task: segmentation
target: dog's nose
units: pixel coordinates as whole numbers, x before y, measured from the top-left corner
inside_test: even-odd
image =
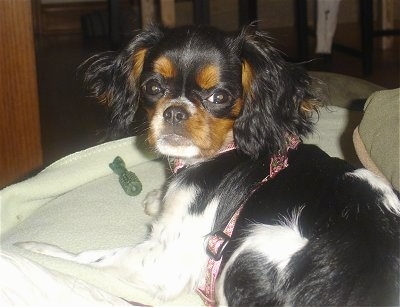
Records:
[[[188,119],[189,115],[187,111],[187,110],[180,106],[170,106],[163,112],[163,116],[166,122],[167,122],[172,125],[175,125],[180,124],[187,119]]]

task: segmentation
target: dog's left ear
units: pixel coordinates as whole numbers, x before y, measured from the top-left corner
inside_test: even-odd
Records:
[[[139,81],[147,51],[161,40],[164,34],[162,28],[156,25],[150,25],[141,31],[131,40],[127,46],[118,52],[106,52],[91,58],[82,66],[86,69],[85,76],[85,80],[93,96],[108,107],[110,111],[110,119],[112,127],[108,132],[108,137],[112,139],[126,134],[129,130],[140,102],[140,96]]]
[[[270,155],[286,149],[286,139],[288,135],[304,136],[312,130],[311,114],[317,104],[317,100],[310,91],[311,77],[300,67],[285,61],[279,52],[271,46],[269,37],[265,33],[249,28],[245,28],[236,39],[236,47],[242,61],[242,79],[244,103],[241,115],[235,122],[234,129],[235,142],[240,150],[255,159],[262,154]]]

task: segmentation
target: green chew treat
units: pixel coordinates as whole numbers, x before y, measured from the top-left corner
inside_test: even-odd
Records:
[[[134,196],[138,195],[141,191],[142,189],[142,185],[136,174],[126,169],[125,163],[121,157],[117,156],[112,163],[109,164],[110,168],[114,171],[113,172],[119,176],[119,181],[123,189],[127,195]]]

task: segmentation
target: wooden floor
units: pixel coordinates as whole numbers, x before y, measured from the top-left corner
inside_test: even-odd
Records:
[[[73,152],[90,147],[101,142],[104,135],[104,129],[108,126],[105,109],[89,98],[82,82],[78,67],[86,59],[95,53],[110,49],[107,39],[85,40],[79,36],[64,36],[40,38],[37,43],[37,55],[39,83],[42,139],[45,165]],[[363,76],[361,60],[342,53],[334,51],[329,62],[312,54],[313,61],[311,61],[308,68],[312,70],[323,70],[341,73],[365,79],[388,88],[398,88],[400,83],[399,74],[399,43],[396,39],[396,44],[391,49],[383,51],[378,48],[374,49],[373,67],[372,74],[368,76]],[[293,28],[268,30],[275,39],[275,45],[291,58],[296,58],[297,52],[296,41]],[[345,43],[357,45],[357,33],[339,28],[337,34],[338,39]],[[310,44],[310,51],[314,48],[312,38]]]

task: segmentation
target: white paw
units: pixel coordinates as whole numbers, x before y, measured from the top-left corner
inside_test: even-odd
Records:
[[[160,213],[161,209],[161,202],[162,196],[163,194],[161,189],[157,189],[150,191],[146,196],[143,202],[144,210],[145,213],[150,216],[156,216]]]

